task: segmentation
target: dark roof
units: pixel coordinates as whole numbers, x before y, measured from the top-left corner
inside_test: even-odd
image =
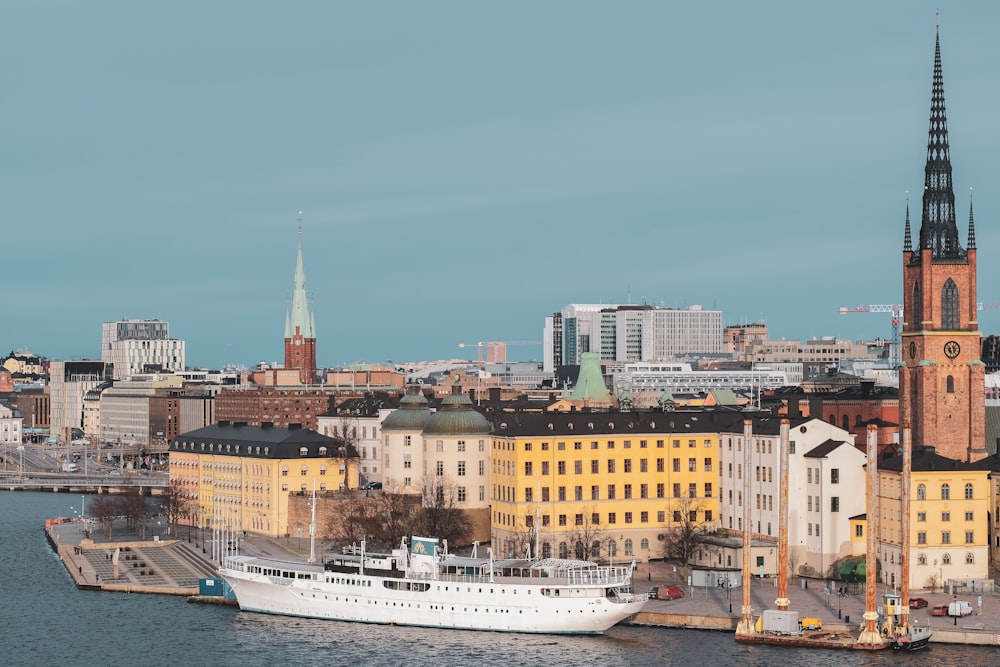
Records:
[[[866,513],[862,513],[849,517],[849,520],[866,520],[866,516],[867,517]]]
[[[723,411],[716,410],[667,412],[656,410],[626,412],[607,411],[597,412],[586,411],[541,413],[533,412],[508,412],[492,414],[493,434],[501,436],[533,436],[547,434],[569,437],[582,434],[603,435],[637,433],[742,433],[745,419],[750,419],[753,434],[776,435],[780,432],[781,418],[766,413]],[[809,418],[789,419],[791,429],[815,419]]]
[[[335,406],[331,405],[324,416],[343,416],[378,417],[380,409],[398,409],[400,401],[400,396],[391,396],[383,391],[373,394],[368,394],[362,397],[349,398]]]
[[[232,423],[223,421],[215,424],[181,434],[171,441],[170,450],[275,459],[298,458],[338,457],[340,447],[346,446],[342,439],[323,435],[311,429],[274,427],[266,425],[251,426],[241,422]],[[354,446],[347,444],[349,458],[358,458],[358,453]],[[326,448],[326,454],[319,453],[321,446]],[[305,455],[300,453],[303,447],[308,451]],[[255,453],[259,445],[261,454]],[[227,450],[226,445],[233,447]],[[242,451],[236,450],[239,445]]]
[[[852,447],[854,446],[839,440],[828,439],[808,452],[804,454],[804,457],[813,458],[823,458],[842,445],[847,445]]]
[[[933,447],[914,447],[911,459],[911,470],[920,472],[941,471],[980,470],[984,468],[978,467],[973,463],[968,463],[938,455]],[[902,472],[902,455],[880,460],[878,464],[879,469],[897,472]]]

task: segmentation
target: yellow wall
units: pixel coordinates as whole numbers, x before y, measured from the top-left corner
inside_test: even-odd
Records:
[[[663,541],[658,538],[666,528],[678,525],[674,520],[673,511],[695,511],[697,523],[717,523],[719,514],[718,434],[684,434],[683,437],[661,434],[638,435],[633,433],[624,436],[495,437],[493,443],[492,494],[493,499],[492,526],[494,548],[504,556],[523,552],[526,542],[534,547],[530,524],[537,522],[541,525],[540,543],[550,545],[552,556],[560,556],[559,545],[565,541],[570,557],[575,557],[574,542],[585,535],[600,545],[598,557],[606,560],[611,539],[616,543],[616,557],[641,560],[663,557]],[[696,497],[688,500],[689,484],[695,484]],[[587,548],[587,557],[593,557],[592,546]],[[582,515],[583,526],[577,524],[577,515]],[[706,497],[706,485],[710,485],[711,497]],[[631,540],[631,553],[627,553],[627,540]],[[689,470],[689,459],[693,459],[694,471]],[[677,471],[672,460],[678,459]],[[596,486],[597,499],[592,498]]]
[[[192,514],[185,523],[207,527],[224,526],[239,530],[279,537],[290,534],[288,519],[288,498],[291,493],[331,490],[339,490],[344,482],[343,459],[326,457],[320,458],[274,459],[176,451],[170,451],[170,480],[179,484],[192,503]],[[349,488],[357,489],[359,481],[358,459],[348,459],[347,474]]]
[[[932,577],[938,588],[946,580],[986,578],[988,570],[988,515],[990,504],[990,484],[987,470],[938,470],[932,471],[913,471],[911,477],[910,526],[911,558],[911,588],[930,588]],[[880,542],[891,547],[901,546],[901,474],[893,471],[879,471],[880,523],[878,529]],[[893,551],[889,548],[889,562],[883,562],[883,569],[889,573],[900,570],[898,562],[893,562]],[[942,485],[948,486],[948,498],[942,498]]]

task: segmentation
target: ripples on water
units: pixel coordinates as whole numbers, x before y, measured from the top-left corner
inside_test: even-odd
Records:
[[[603,667],[655,665],[796,665],[801,667],[958,664],[965,665],[1000,665],[1000,650],[966,647],[932,647],[929,651],[911,655],[816,650],[737,645],[729,633],[617,627],[604,636],[558,636],[468,632],[342,623],[244,613],[231,607],[187,603],[182,597],[78,591],[42,534],[45,518],[68,514],[78,495],[0,492],[0,562],[3,568],[0,592],[0,661],[4,665],[77,665],[171,667],[210,665],[219,667],[377,665],[501,665],[505,667],[597,665]]]

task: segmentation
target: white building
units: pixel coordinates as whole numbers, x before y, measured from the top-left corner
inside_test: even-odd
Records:
[[[102,383],[110,381],[111,369],[104,361],[83,360],[79,361],[51,361],[49,390],[50,398],[50,434],[68,443],[72,438],[74,429],[84,431],[84,395]]]
[[[719,389],[750,392],[759,389],[774,389],[787,386],[788,382],[785,372],[764,368],[717,370],[693,370],[690,364],[678,362],[631,362],[622,364],[610,363],[606,365],[606,373],[610,374],[616,392],[625,389],[635,392],[661,392],[668,390],[674,393],[689,393]]]
[[[4,403],[0,402],[0,451],[3,457],[5,471],[9,469],[8,464],[13,459],[13,454],[22,444],[22,431],[23,421],[20,413]]]
[[[173,372],[185,370],[185,344],[183,340],[171,339],[169,335],[169,323],[158,320],[127,320],[103,323],[102,331],[101,360],[114,365],[114,379],[119,380],[137,374],[158,370]]]
[[[666,308],[649,305],[593,304],[571,304],[545,319],[543,334],[543,371],[552,372],[560,365],[579,365],[583,352],[598,352],[602,361],[668,361],[684,355],[723,354],[722,311],[705,309],[696,305],[685,308]]]
[[[317,430],[324,435],[343,438],[355,447],[360,455],[359,470],[361,482],[383,482],[382,461],[382,425],[385,419],[399,407],[400,399],[384,394],[380,394],[348,399],[326,413],[317,417]]]
[[[173,388],[180,389],[183,381],[179,376],[167,375],[138,375],[127,380],[117,381],[101,393],[99,422],[101,431],[100,440],[101,444],[111,444],[123,451],[126,456],[134,456],[153,441],[150,425],[150,397],[154,395],[158,389]]]
[[[866,456],[853,446],[853,437],[849,432],[817,419],[790,420],[789,441],[789,485],[788,536],[790,571],[793,575],[824,577],[839,558],[851,555],[849,517],[865,511],[863,464]],[[743,471],[744,433],[720,434],[721,514],[722,527],[737,531],[743,530],[743,474],[752,475],[750,496],[753,537],[777,540],[779,531],[780,493],[780,419],[760,418],[754,420],[751,441],[752,470]]]

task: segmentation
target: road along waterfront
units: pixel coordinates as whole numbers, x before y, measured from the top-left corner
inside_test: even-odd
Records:
[[[510,666],[599,664],[608,667],[674,664],[695,665],[765,665],[788,661],[808,667],[829,665],[835,654],[840,665],[899,665],[899,657],[887,652],[877,655],[859,655],[777,647],[738,645],[727,632],[617,626],[603,636],[496,635],[488,633],[352,624],[245,613],[233,607],[188,604],[183,597],[99,592],[78,589],[44,537],[44,520],[73,514],[71,508],[81,497],[41,492],[0,492],[0,562],[4,563],[3,603],[0,607],[0,628],[6,665],[79,665],[173,667],[182,663],[250,667],[285,663],[300,665],[360,664],[389,665],[480,663]],[[933,646],[921,659],[968,665],[1000,664],[1000,651],[994,648]]]

